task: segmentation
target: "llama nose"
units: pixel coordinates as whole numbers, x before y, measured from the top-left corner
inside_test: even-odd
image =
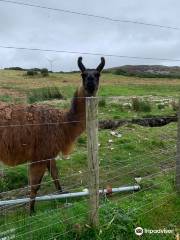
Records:
[[[87,85],[87,90],[92,93],[93,91],[94,93],[95,87],[95,86],[92,82],[88,82]]]

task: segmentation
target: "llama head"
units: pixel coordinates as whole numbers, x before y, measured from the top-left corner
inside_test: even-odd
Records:
[[[88,96],[95,96],[97,92],[99,86],[99,82],[100,74],[103,69],[105,65],[105,60],[102,56],[101,61],[101,62],[96,69],[86,69],[82,62],[82,57],[79,57],[78,60],[78,66],[81,71],[82,81],[83,79],[83,87],[85,91],[85,95]]]

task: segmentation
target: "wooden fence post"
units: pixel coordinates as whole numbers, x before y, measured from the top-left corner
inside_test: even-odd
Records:
[[[98,112],[98,99],[94,97],[90,97],[86,98],[86,122],[87,140],[88,162],[88,166],[89,180],[88,178],[89,186],[89,208],[90,212],[89,217],[89,222],[91,226],[95,227],[98,225],[99,221],[98,217],[99,199],[99,172],[98,151],[98,117],[97,119]]]
[[[179,194],[180,192],[180,100],[179,98],[178,113],[177,112],[178,120],[177,135],[177,147],[176,162],[176,190]]]

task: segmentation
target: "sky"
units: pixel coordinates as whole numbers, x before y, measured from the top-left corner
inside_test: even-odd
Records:
[[[176,30],[153,27],[128,23],[113,22],[102,19],[65,13],[32,7],[22,6],[0,1],[0,45],[22,47],[60,50],[108,54],[160,58],[165,58],[180,59],[180,31]],[[179,16],[180,0],[113,0],[109,1],[105,0],[71,0],[67,1],[63,0],[23,0],[23,2],[55,8],[59,8],[91,14],[104,16],[116,19],[130,20],[175,27],[180,27],[180,20]],[[78,56],[82,55],[84,64],[88,68],[94,68],[100,63],[100,56],[95,56],[76,54],[45,52],[9,49],[4,49],[0,48],[0,68],[16,66],[26,68],[45,67],[51,70],[51,61],[53,71],[68,71],[77,70],[77,60]],[[106,57],[106,68],[130,64],[131,65],[138,65],[142,64],[179,66],[180,62],[175,62],[160,60],[147,60],[133,59],[110,57]]]

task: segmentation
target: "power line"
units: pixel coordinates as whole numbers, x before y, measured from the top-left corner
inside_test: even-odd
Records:
[[[48,49],[34,48],[22,47],[8,46],[0,45],[0,48],[7,49],[24,50],[32,51],[49,52],[61,53],[74,54],[88,55],[97,56],[113,57],[120,58],[134,59],[149,60],[163,61],[180,62],[180,59],[162,58],[145,57],[135,56],[122,55],[108,54],[98,53],[88,52],[72,51],[64,50]]]
[[[87,13],[75,11],[68,10],[66,9],[56,8],[39,5],[31,4],[22,2],[18,2],[10,0],[0,0],[0,2],[10,3],[13,4],[20,5],[24,6],[31,7],[39,8],[49,10],[61,12],[71,14],[85,16],[89,17],[102,19],[113,22],[129,23],[134,24],[143,25],[147,26],[163,28],[167,29],[178,30],[179,32],[180,28],[176,27],[168,26],[157,24],[142,22],[134,20],[118,19],[110,18],[112,17],[98,15]]]

